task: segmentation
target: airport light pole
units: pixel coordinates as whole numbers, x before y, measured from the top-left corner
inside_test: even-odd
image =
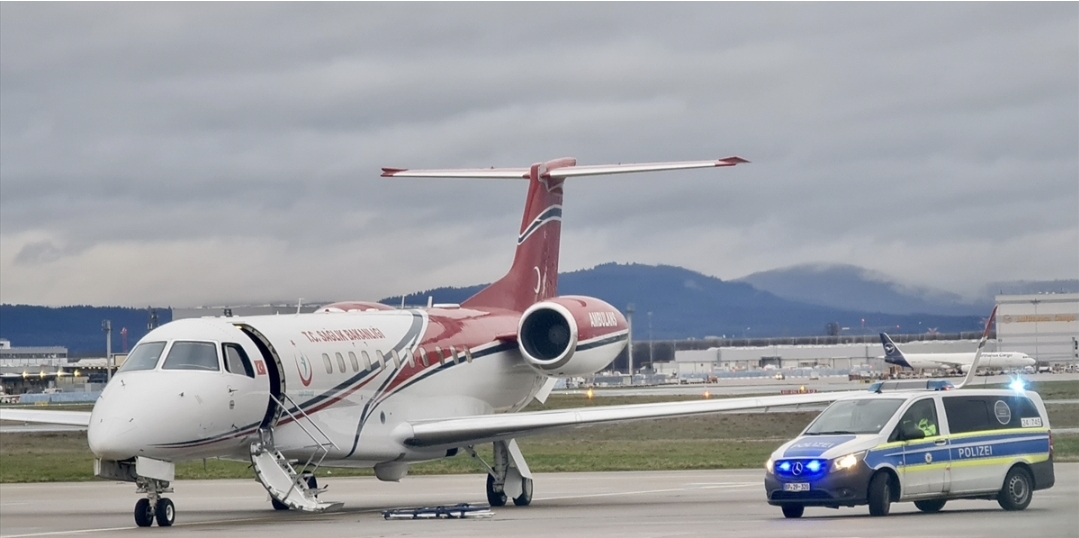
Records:
[[[653,350],[653,345],[652,320],[652,314],[654,314],[650,311],[648,312],[649,334],[649,361],[650,365],[654,363]]]
[[[111,321],[106,319],[102,323],[102,329],[106,335],[106,362],[107,382],[111,381],[112,367],[111,335]]]
[[[635,310],[633,303],[629,303],[626,308],[627,319],[628,343],[628,367],[630,374],[630,384],[632,384],[633,362],[633,348],[632,325],[632,316]]]
[[[1040,362],[1039,350],[1038,352],[1039,344],[1039,329],[1038,304],[1043,301],[1036,298],[1031,301],[1034,307],[1035,338],[1035,360]],[[999,342],[999,335],[998,340]]]

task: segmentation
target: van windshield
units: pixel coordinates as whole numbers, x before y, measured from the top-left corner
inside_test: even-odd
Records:
[[[895,413],[905,400],[897,398],[875,398],[869,399],[843,400],[835,402],[819,415],[806,431],[805,435],[850,434],[872,434],[879,433]]]

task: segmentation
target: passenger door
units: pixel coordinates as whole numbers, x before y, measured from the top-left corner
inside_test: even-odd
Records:
[[[947,484],[947,475],[950,462],[947,437],[941,435],[936,397],[930,396],[916,401],[905,411],[893,434],[894,438],[903,442],[903,465],[901,470],[902,496],[922,496],[939,494],[945,491]],[[925,437],[912,439],[912,432]]]

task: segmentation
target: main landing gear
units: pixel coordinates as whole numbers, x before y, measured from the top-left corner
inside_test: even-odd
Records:
[[[139,477],[137,481],[138,493],[144,493],[148,496],[136,502],[134,513],[135,523],[140,527],[150,527],[156,519],[159,526],[164,527],[172,526],[175,520],[175,505],[170,499],[160,496],[161,493],[169,493],[173,491],[168,482],[150,478]]]
[[[533,492],[533,479],[525,461],[515,441],[511,440],[494,442],[494,465],[490,466],[480,458],[472,446],[466,447],[466,451],[482,465],[488,472],[486,483],[486,496],[489,504],[493,507],[505,506],[511,497],[515,506],[527,506],[531,503]]]

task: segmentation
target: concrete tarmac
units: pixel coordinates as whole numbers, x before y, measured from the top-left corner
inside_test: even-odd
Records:
[[[533,505],[525,508],[511,506],[495,509],[493,518],[457,520],[384,520],[380,512],[387,508],[484,503],[483,474],[409,477],[397,484],[380,482],[373,478],[339,478],[320,476],[320,484],[330,486],[321,498],[346,503],[342,511],[320,514],[273,511],[262,487],[253,480],[185,481],[175,482],[176,524],[172,529],[135,528],[131,512],[138,497],[133,484],[105,482],[0,485],[0,538],[22,538],[54,536],[289,537],[337,538],[378,536],[439,537],[469,537],[544,536],[601,538],[727,536],[781,538],[829,537],[948,538],[1000,536],[1079,537],[1079,464],[1065,463],[1056,465],[1057,483],[1052,489],[1035,492],[1032,504],[1024,512],[1004,512],[994,501],[951,501],[939,514],[921,514],[911,503],[893,504],[890,517],[871,518],[866,507],[833,509],[809,508],[801,520],[784,520],[779,509],[766,504],[763,489],[763,470],[556,473],[536,475]]]

